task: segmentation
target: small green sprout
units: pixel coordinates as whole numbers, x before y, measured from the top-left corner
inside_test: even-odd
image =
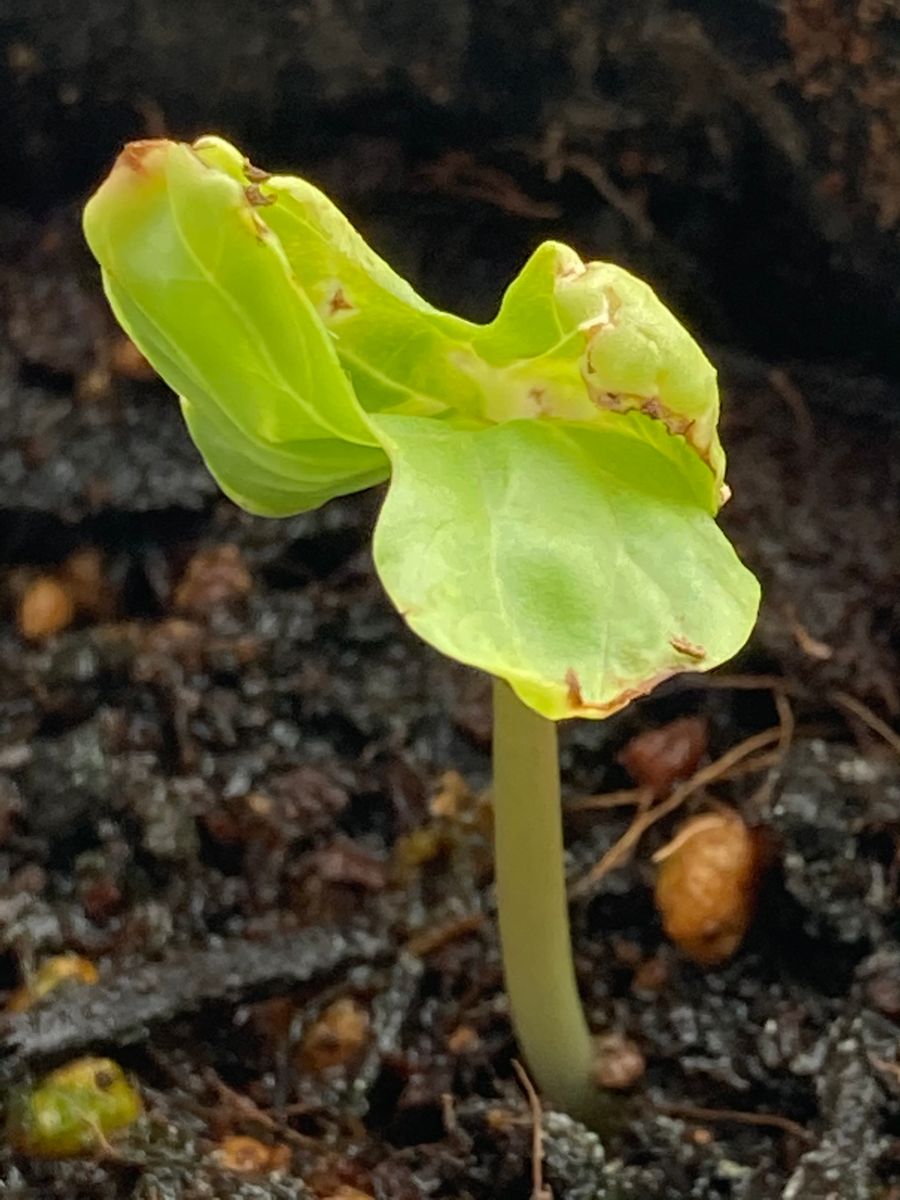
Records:
[[[568,935],[555,722],[568,717],[605,718],[677,672],[708,670],[734,655],[752,631],[759,589],[714,521],[726,490],[715,371],[691,337],[648,286],[615,265],[583,261],[562,243],[541,244],[511,284],[493,321],[481,326],[432,308],[369,247],[338,209],[308,181],[261,172],[217,136],[192,145],[152,140],[129,145],[85,210],[84,229],[117,319],[179,396],[190,433],[224,492],[252,512],[282,517],[390,479],[374,538],[375,565],[387,592],[408,626],[440,651],[495,677],[494,790],[498,908],[506,978],[514,1026],[532,1072],[550,1101],[588,1119],[596,1110],[590,1034],[579,1000]]]

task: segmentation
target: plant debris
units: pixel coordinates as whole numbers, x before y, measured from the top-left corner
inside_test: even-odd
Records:
[[[61,985],[70,985],[74,983],[90,985],[96,984],[99,978],[96,968],[89,960],[74,954],[65,954],[52,957],[44,961],[29,979],[8,998],[5,1012],[14,1014],[26,1012]]]
[[[81,1058],[57,1069],[31,1087],[14,1092],[9,1101],[5,1136],[17,1153],[32,1157],[65,1158],[108,1150],[108,1138],[132,1125],[141,1114],[142,1104],[139,1094],[116,1063],[105,1058]]]
[[[692,817],[683,823],[671,841],[653,856],[658,868],[654,897],[666,933],[681,951],[694,961],[705,966],[717,965],[732,956],[745,937],[756,908],[758,888],[762,871],[763,847],[759,833],[748,828],[736,811],[720,807],[714,811]]]

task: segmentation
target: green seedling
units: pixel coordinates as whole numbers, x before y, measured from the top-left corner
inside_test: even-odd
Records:
[[[391,481],[374,536],[375,567],[393,604],[411,628],[440,651],[495,678],[494,789],[499,922],[512,1020],[531,1070],[549,1100],[584,1118],[595,1112],[591,1037],[581,1008],[571,955],[565,890],[555,721],[572,717],[604,718],[679,671],[706,671],[732,656],[750,636],[759,589],[714,521],[726,493],[715,372],[699,347],[648,286],[616,266],[583,260],[559,242],[541,244],[507,290],[495,319],[483,326],[434,309],[373,252],[335,205],[303,179],[262,173],[224,140],[206,136],[191,146],[162,140],[129,145],[85,210],[86,237],[101,266],[108,299],[123,327],[179,397],[190,433],[224,492],[251,512],[282,517],[386,480]]]

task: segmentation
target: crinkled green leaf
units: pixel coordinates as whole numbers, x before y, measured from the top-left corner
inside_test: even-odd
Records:
[[[606,413],[637,409],[685,438],[710,469],[710,504],[718,508],[726,463],[717,435],[718,401],[715,371],[696,343],[647,285],[614,264],[584,263],[572,249],[551,241],[540,246],[508,289],[496,318],[482,327],[434,309],[373,252],[341,212],[322,192],[301,178],[256,172],[234,147],[218,138],[202,138],[195,146],[201,158],[238,180],[254,178],[260,194],[272,202],[260,214],[276,237],[321,318],[335,336],[337,350],[366,411],[441,416],[457,424],[490,423],[525,417],[557,418],[602,423]]]
[[[469,343],[478,326],[432,307],[367,244],[343,214],[317,187],[299,177],[267,174],[251,167],[235,148],[218,137],[204,137],[194,145],[202,160],[240,180],[254,179],[260,195],[273,202],[259,212],[280,243],[296,275],[324,323],[334,334],[336,347],[361,402],[368,411],[396,411],[418,415],[431,415],[450,410],[476,415],[484,399],[475,379],[458,365],[458,358],[473,355]]]
[[[191,431],[210,468],[227,492],[254,511],[278,515],[316,506],[331,497],[364,487],[387,474],[388,465],[337,357],[332,340],[293,274],[279,243],[262,222],[244,188],[227,174],[209,169],[186,145],[150,143],[128,149],[85,211],[85,234],[103,269],[106,292],[120,322],[162,376],[180,393]]]
[[[633,412],[602,429],[585,423],[516,421],[478,431],[458,431],[430,420],[382,414],[375,421],[392,461],[392,484],[375,533],[375,564],[389,595],[413,630],[447,655],[506,679],[525,702],[549,718],[606,716],[677,671],[707,669],[729,658],[744,644],[755,619],[759,588],[707,511],[696,500],[705,467],[689,449]]]
[[[599,262],[584,263],[569,247],[551,241],[540,246],[506,292],[499,314],[473,342],[478,355],[505,378],[505,387],[494,390],[488,413],[494,420],[533,416],[604,423],[605,414],[635,411],[662,424],[671,435],[682,438],[707,466],[712,478],[707,481],[714,511],[721,504],[726,460],[717,433],[719,405],[715,370],[692,337],[645,283],[615,265]],[[511,390],[515,391],[513,406],[508,405]]]

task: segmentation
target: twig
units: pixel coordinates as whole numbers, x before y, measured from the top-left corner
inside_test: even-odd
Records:
[[[644,787],[634,788],[576,798],[565,802],[563,807],[566,814],[633,806],[641,810],[646,808],[653,801],[653,793],[651,789]]]
[[[232,1107],[233,1113],[247,1120],[256,1122],[278,1136],[299,1146],[308,1147],[315,1139],[299,1132],[283,1122],[276,1119],[268,1112],[260,1107],[248,1096],[236,1091],[223,1081],[213,1068],[208,1067],[203,1070],[203,1077],[217,1092],[220,1103],[224,1102]]]
[[[509,174],[495,167],[477,162],[472,155],[463,151],[450,151],[434,162],[424,166],[417,172],[421,187],[446,194],[479,201],[493,206],[513,216],[536,220],[558,219],[561,214],[561,208],[554,202],[537,200],[525,194]]]
[[[772,756],[774,760],[768,775],[752,797],[751,804],[761,813],[768,809],[776,783],[780,773],[778,769],[783,763],[789,751],[793,740],[796,724],[792,707],[785,693],[780,690],[774,690],[774,698],[779,720],[779,739]]]
[[[816,1139],[810,1132],[794,1120],[778,1114],[757,1113],[738,1110],[707,1108],[681,1103],[661,1103],[652,1104],[655,1111],[661,1114],[694,1121],[729,1122],[751,1126],[776,1128],[809,1144],[814,1143]]]
[[[785,757],[791,746],[796,728],[796,722],[791,704],[786,693],[780,690],[776,690],[774,696],[779,722],[780,734],[776,752],[781,758]]]
[[[637,814],[628,829],[592,869],[571,887],[570,896],[581,896],[591,889],[608,873],[627,859],[647,830],[660,820],[675,811],[690,797],[707,785],[718,780],[732,768],[756,752],[780,740],[783,732],[780,725],[755,734],[733,747],[719,758],[697,771],[691,779],[678,786],[667,799],[647,811]]]
[[[834,655],[834,650],[832,646],[811,634],[797,615],[795,606],[790,603],[783,606],[785,619],[797,645],[804,654],[815,661],[823,662],[832,659]]]
[[[723,773],[717,781],[719,783],[728,782],[760,773],[780,763],[781,757],[777,750],[757,755]]]
[[[815,447],[815,428],[805,396],[791,379],[787,372],[781,368],[774,368],[769,373],[769,382],[775,392],[785,403],[795,421],[798,437],[798,443],[802,452],[808,455]]]
[[[588,180],[604,200],[630,223],[642,241],[651,241],[655,234],[654,226],[638,202],[615,184],[601,165],[594,158],[582,153],[574,153],[564,156],[563,165]]]
[[[686,843],[699,833],[714,829],[720,829],[727,818],[723,817],[722,813],[713,811],[695,818],[682,826],[680,831],[664,846],[652,855],[652,862],[657,865],[665,861],[680,850]]]
[[[847,693],[840,690],[834,690],[829,693],[829,697],[837,706],[854,715],[893,749],[900,756],[900,735],[860,700]]]
[[[485,924],[485,916],[480,913],[472,913],[415,933],[407,942],[404,948],[408,954],[418,958],[424,957],[460,938],[478,931]]]
[[[552,1190],[545,1185],[543,1177],[543,1113],[539,1097],[525,1070],[518,1061],[513,1060],[512,1065],[528,1100],[532,1124],[532,1187],[531,1200],[553,1200]]]

